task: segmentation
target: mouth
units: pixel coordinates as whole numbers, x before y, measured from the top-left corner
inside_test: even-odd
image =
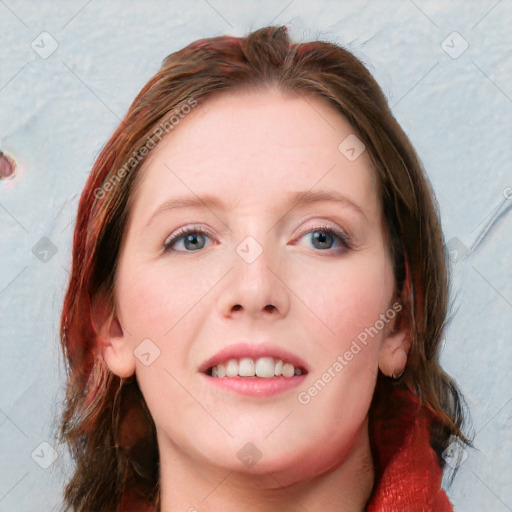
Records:
[[[222,392],[233,393],[245,396],[262,398],[283,394],[303,384],[310,369],[302,359],[295,354],[285,349],[267,342],[253,343],[247,341],[233,345],[227,346],[215,355],[204,362],[199,369],[207,384]]]
[[[291,378],[308,374],[307,369],[303,366],[299,364],[294,364],[285,360],[272,357],[261,357],[257,358],[245,357],[240,358],[231,358],[220,363],[209,367],[203,373],[214,378],[233,378],[237,377],[248,378],[257,378],[268,379],[278,377]]]

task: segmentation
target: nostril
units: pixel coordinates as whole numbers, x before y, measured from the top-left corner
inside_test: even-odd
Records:
[[[237,304],[233,306],[233,310],[236,311],[238,311],[242,309],[242,306],[238,304]]]

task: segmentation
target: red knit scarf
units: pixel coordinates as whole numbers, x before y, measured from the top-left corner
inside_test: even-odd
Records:
[[[418,397],[411,392],[397,388],[391,391],[390,398],[385,402],[381,401],[373,417],[372,435],[376,483],[365,512],[452,512],[452,507],[445,492],[441,487],[442,470],[438,463],[437,456],[430,444],[430,426],[436,416],[425,406],[420,404]]]
[[[441,487],[442,470],[438,463],[436,454],[430,445],[430,424],[435,418],[432,412],[420,403],[414,393],[396,388],[390,394],[388,400],[380,402],[379,407],[374,411],[371,436],[375,470],[375,486],[364,512],[454,512],[445,491]],[[150,508],[139,503],[127,493],[124,497],[118,512],[153,512]]]

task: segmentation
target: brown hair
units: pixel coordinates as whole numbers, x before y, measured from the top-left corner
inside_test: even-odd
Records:
[[[290,41],[286,26],[261,28],[243,38],[225,36],[199,40],[168,56],[160,69],[143,88],[133,102],[125,117],[96,160],[80,199],[74,236],[71,275],[61,316],[61,340],[68,378],[59,435],[69,446],[76,468],[65,489],[65,503],[77,512],[116,511],[127,489],[149,505],[159,510],[159,464],[155,427],[135,378],[121,379],[109,371],[99,351],[90,312],[91,302],[101,293],[114,308],[114,279],[136,177],[150,147],[158,143],[164,131],[168,134],[193,102],[201,103],[213,93],[247,86],[266,87],[276,84],[281,90],[323,97],[350,122],[366,146],[375,169],[394,268],[397,290],[404,305],[401,320],[410,325],[414,337],[405,373],[397,382],[397,386],[415,391],[440,421],[432,427],[432,445],[439,455],[454,437],[464,442],[469,442],[461,431],[464,419],[461,396],[455,383],[439,365],[439,350],[447,313],[448,291],[445,249],[434,196],[413,147],[393,116],[378,84],[363,64],[347,50],[333,43],[317,41],[295,44]],[[374,401],[384,399],[381,392],[390,382],[379,374]]]

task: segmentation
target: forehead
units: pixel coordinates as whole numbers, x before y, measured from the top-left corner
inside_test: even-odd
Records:
[[[285,191],[313,191],[317,189],[338,191],[357,203],[361,203],[373,213],[377,213],[377,197],[373,170],[368,152],[364,151],[355,159],[347,158],[346,141],[353,142],[358,135],[349,122],[324,99],[313,95],[302,96],[294,93],[266,89],[254,91],[223,92],[208,99],[194,109],[152,151],[142,167],[133,199],[134,209],[143,212],[153,205],[153,209],[171,196],[213,194],[234,206],[239,204],[269,207],[278,206]]]

